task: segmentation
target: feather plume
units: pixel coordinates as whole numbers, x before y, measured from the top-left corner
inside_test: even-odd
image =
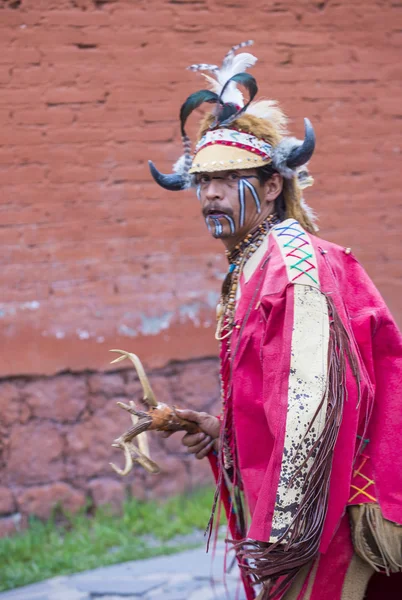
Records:
[[[216,103],[219,99],[217,95],[213,92],[208,90],[201,90],[190,95],[183,104],[180,111],[180,117],[182,138],[186,136],[185,129],[185,124],[187,119],[190,114],[204,102],[212,103]]]
[[[230,111],[228,115],[224,118],[220,115],[219,121],[222,126],[227,126],[234,120],[244,112],[245,112],[250,103],[254,98],[258,90],[258,87],[255,79],[252,75],[242,72],[232,76],[225,84],[222,90],[219,100],[223,105],[225,107],[233,107],[235,111]],[[222,99],[225,95],[226,91],[233,83],[237,84],[238,83],[242,84],[249,93],[249,101],[239,109],[238,109],[234,103],[223,102]]]
[[[222,87],[217,80],[210,76],[205,73],[201,73],[208,83],[210,87],[210,90],[215,92],[218,96],[219,95],[222,88]]]
[[[236,51],[245,47],[246,47],[250,46],[254,44],[254,40],[247,40],[249,41],[242,42],[238,44],[233,46],[227,53],[224,58],[223,62],[223,66],[225,66],[227,62],[231,60],[235,54]]]
[[[206,71],[215,72],[219,71],[219,67],[216,65],[209,64],[203,63],[199,63],[201,64],[196,64],[190,65],[187,69],[194,72],[201,71]]]
[[[245,73],[246,69],[252,67],[258,59],[249,53],[242,53],[236,56],[216,73],[217,81],[220,88],[219,94],[221,93],[226,83],[234,76],[241,73]],[[221,98],[224,103],[229,102],[242,106],[243,106],[243,94],[237,89],[236,84],[231,82],[226,88],[224,93]]]
[[[228,81],[236,75],[244,72],[256,63],[257,58],[249,53],[242,53],[235,55],[236,51],[241,48],[252,45],[254,41],[251,40],[241,43],[232,47],[226,55],[220,68],[216,65],[208,64],[197,64],[191,65],[188,69],[192,71],[208,71],[212,73],[216,79],[203,73],[210,85],[212,90],[219,95],[220,95]],[[243,96],[240,90],[238,90],[235,81],[232,81],[225,89],[224,93],[221,99],[225,103],[233,103],[243,108],[244,103]]]

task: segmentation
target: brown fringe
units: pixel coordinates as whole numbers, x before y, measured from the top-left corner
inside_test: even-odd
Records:
[[[271,600],[288,589],[301,568],[318,556],[318,550],[326,515],[333,454],[342,418],[344,402],[347,398],[346,379],[347,362],[348,360],[360,390],[357,361],[351,350],[349,336],[338,314],[331,298],[327,296],[330,321],[330,334],[328,354],[328,374],[326,390],[324,396],[309,428],[310,429],[324,403],[327,402],[326,419],[323,431],[309,453],[308,457],[299,470],[305,466],[305,462],[313,455],[314,462],[307,475],[303,491],[303,499],[291,524],[283,536],[276,542],[272,544],[246,540],[233,545],[242,561],[242,569],[258,583],[263,583],[266,588],[261,600]]]
[[[385,519],[378,504],[366,503],[368,504],[356,505],[348,508],[351,521],[353,542],[356,553],[374,569],[374,570],[384,572],[388,575],[402,570],[402,526],[396,524]]]

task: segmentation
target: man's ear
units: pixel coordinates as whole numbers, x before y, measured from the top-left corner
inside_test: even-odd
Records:
[[[274,173],[266,182],[264,185],[264,200],[267,202],[271,202],[275,200],[279,196],[282,191],[283,187],[283,177],[278,173]]]

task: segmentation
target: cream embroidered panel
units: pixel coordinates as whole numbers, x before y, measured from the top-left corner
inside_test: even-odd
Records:
[[[324,427],[327,402],[324,402],[311,428],[307,433],[308,428],[324,396],[326,389],[329,334],[329,322],[326,298],[316,287],[305,285],[294,285],[294,316],[291,346],[291,361],[288,388],[288,405],[284,446],[280,476],[276,499],[270,542],[277,542],[291,524],[303,496],[302,489],[314,460],[314,455],[310,457],[303,468],[294,476],[296,472],[306,459],[312,447],[321,433]]]

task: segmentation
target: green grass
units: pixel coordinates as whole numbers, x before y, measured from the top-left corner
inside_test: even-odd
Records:
[[[75,515],[64,515],[60,520],[60,513],[45,523],[32,518],[28,529],[12,537],[0,539],[0,591],[6,590],[43,580],[58,575],[63,575],[125,561],[140,559],[174,552],[184,548],[183,543],[173,546],[167,546],[166,542],[178,535],[191,533],[195,529],[204,530],[210,515],[213,493],[212,489],[203,489],[189,495],[174,497],[162,503],[156,502],[142,502],[132,499],[126,501],[123,508],[123,514],[119,516],[113,515],[106,509],[99,509],[90,518],[83,513]],[[154,543],[148,548],[147,540],[141,537],[151,535]]]

